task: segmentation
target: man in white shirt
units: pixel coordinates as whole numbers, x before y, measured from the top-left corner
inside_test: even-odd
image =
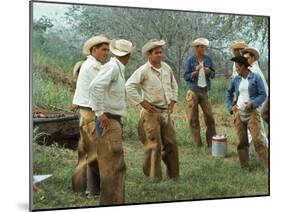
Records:
[[[248,68],[250,65],[245,57],[241,56],[231,58],[231,61],[235,62],[235,63],[238,76],[232,79],[229,87],[227,90],[227,108],[232,115],[234,112],[234,122],[237,132],[238,137],[238,141],[237,149],[241,166],[241,168],[248,170],[250,169],[249,160],[249,145],[248,140],[247,129],[249,129],[251,134],[255,149],[262,161],[264,169],[267,173],[268,169],[268,150],[266,146],[263,141],[263,138],[260,132],[260,117],[259,112],[257,109],[264,102],[266,98],[266,94],[264,86],[262,80],[260,76],[250,71]],[[234,98],[235,93],[236,102]]]
[[[243,49],[242,52],[241,52],[246,59],[247,57],[248,63],[252,66],[248,68],[254,73],[260,76],[262,80],[266,91],[266,95],[268,96],[268,85],[262,72],[259,66],[258,62],[259,58],[259,54],[257,50],[253,48],[247,48]],[[264,123],[262,118],[260,115],[261,125],[261,133],[264,139],[265,144],[268,146],[268,139],[265,132]],[[250,133],[248,129],[248,138],[250,145],[250,149],[252,146],[252,150],[253,148],[252,138]],[[264,103],[258,108],[259,114],[261,114],[262,106],[263,108]]]
[[[244,40],[234,40],[231,44],[230,46],[232,50],[233,55],[234,57],[241,56],[241,51],[248,46]],[[238,74],[236,70],[235,63],[233,63],[232,71],[232,75],[231,78],[233,78],[238,75]]]
[[[184,67],[184,78],[187,83],[188,89],[186,96],[187,103],[186,108],[187,119],[195,145],[198,147],[202,147],[202,141],[200,133],[199,110],[199,104],[203,112],[206,128],[206,132],[205,134],[208,147],[211,147],[212,143],[212,138],[216,133],[215,120],[212,112],[212,108],[211,103],[209,100],[208,93],[211,89],[211,81],[215,76],[215,69],[211,57],[206,54],[207,48],[209,44],[208,39],[204,38],[198,38],[191,43],[191,45],[194,49],[194,54],[188,57]]]
[[[74,192],[85,192],[91,196],[100,194],[100,182],[99,171],[97,160],[97,140],[94,132],[92,134],[95,124],[94,122],[95,118],[95,114],[91,107],[91,103],[89,95],[89,86],[92,81],[100,70],[102,64],[106,62],[108,57],[110,39],[102,35],[92,37],[85,42],[83,48],[83,53],[88,58],[84,61],[79,70],[79,74],[74,73],[74,75],[77,79],[76,89],[74,95],[73,104],[79,106],[80,122],[79,126],[80,130],[80,137],[78,147],[78,161],[72,179],[72,187]]]
[[[100,205],[109,205],[124,204],[125,200],[124,198],[125,176],[126,168],[124,160],[124,155],[122,143],[122,132],[121,117],[127,114],[127,107],[125,83],[125,66],[128,62],[131,54],[134,48],[131,42],[126,40],[121,39],[119,40],[112,40],[110,44],[110,50],[114,56],[109,62],[105,64],[94,80],[90,84],[89,88],[92,101],[92,107],[95,111],[97,116],[95,133],[98,137],[99,141],[97,152],[99,169],[101,190],[100,195]]]
[[[174,77],[173,72],[169,65],[162,61],[163,55],[163,51],[162,46],[166,43],[162,40],[158,40],[154,39],[147,42],[142,49],[143,54],[148,58],[148,62],[138,68],[126,82],[126,87],[127,93],[131,100],[137,105],[142,106],[141,115],[139,123],[138,131],[141,141],[144,145],[145,155],[143,166],[143,171],[145,175],[149,176],[152,181],[160,180],[162,176],[161,169],[161,157],[167,167],[167,174],[169,178],[175,179],[179,177],[179,167],[178,150],[176,140],[176,134],[171,116],[175,104],[177,100],[178,90],[177,83]],[[138,86],[140,86],[142,92],[142,96],[140,96],[137,90]]]

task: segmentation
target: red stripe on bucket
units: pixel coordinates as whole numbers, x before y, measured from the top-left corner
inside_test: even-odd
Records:
[[[226,142],[226,139],[212,139],[212,142]]]

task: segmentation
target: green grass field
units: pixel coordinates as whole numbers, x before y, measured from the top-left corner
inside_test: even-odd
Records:
[[[247,172],[240,169],[236,148],[236,142],[237,138],[231,115],[226,111],[225,100],[225,92],[230,80],[214,79],[212,85],[212,91],[208,94],[213,105],[213,110],[216,123],[217,133],[226,134],[228,141],[228,154],[226,158],[214,158],[206,145],[204,133],[204,124],[201,124],[201,133],[205,146],[198,150],[193,143],[190,132],[185,119],[185,98],[186,90],[185,85],[179,88],[179,100],[173,114],[174,122],[177,134],[177,142],[179,147],[180,167],[180,179],[176,181],[170,180],[164,177],[160,183],[151,183],[147,177],[142,173],[143,149],[137,135],[137,122],[139,118],[139,110],[130,103],[128,115],[123,120],[125,161],[127,166],[126,181],[126,204],[168,201],[201,199],[258,195],[267,195],[269,191],[268,184],[268,177],[263,171],[263,167],[256,153],[251,154],[251,172]],[[77,151],[66,149],[57,145],[45,146],[38,144],[43,138],[38,130],[34,128],[33,143],[33,168],[34,174],[52,174],[53,176],[45,182],[39,184],[39,191],[33,193],[33,209],[98,206],[98,199],[89,199],[83,194],[73,193],[71,189],[71,177],[77,161]],[[33,74],[33,106],[49,109],[54,107],[68,109],[73,97],[73,88],[71,78],[71,65],[65,65],[69,62],[64,55],[56,59],[52,58],[53,52],[45,53],[34,51],[33,61],[34,65]],[[163,163],[162,171],[165,176],[165,168]]]
[[[227,112],[224,105],[214,104],[213,109],[217,126],[217,132],[227,135],[228,141],[228,154],[226,158],[215,158],[211,156],[211,151],[205,146],[198,150],[193,144],[184,116],[184,102],[175,109],[174,117],[177,134],[177,141],[179,146],[180,166],[180,179],[176,181],[170,180],[166,178],[164,164],[162,164],[163,180],[158,183],[151,183],[147,177],[142,173],[143,150],[142,144],[137,139],[136,125],[138,118],[138,110],[134,107],[130,107],[129,114],[124,120],[124,139],[125,161],[127,166],[126,181],[126,204],[139,203],[201,199],[227,197],[232,197],[258,195],[268,195],[268,176],[264,173],[262,165],[256,153],[252,153],[251,158],[251,172],[247,172],[240,169],[236,148],[236,133],[233,126],[232,118]],[[59,147],[57,145],[47,146],[38,145],[34,140],[33,144],[34,162],[34,174],[53,174],[53,177],[47,181],[39,185],[40,191],[33,193],[33,209],[98,206],[98,199],[89,199],[83,194],[73,193],[71,189],[71,178],[77,159],[77,152]],[[35,141],[41,140],[38,132],[35,132]],[[204,130],[202,127],[202,137],[205,141]]]

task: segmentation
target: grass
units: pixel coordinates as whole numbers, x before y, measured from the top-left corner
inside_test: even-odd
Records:
[[[68,89],[63,89],[63,85],[54,82],[50,80],[46,80],[42,79],[38,73],[34,71],[33,76],[33,84],[32,82],[33,87],[32,92],[33,90],[33,102],[34,104],[43,108],[47,108],[53,106],[57,108],[61,108],[66,109],[71,105],[73,97],[73,93]]]
[[[142,172],[143,148],[137,136],[137,125],[139,117],[139,110],[129,103],[128,115],[123,118],[125,162],[127,166],[125,199],[127,204],[183,200],[260,195],[268,195],[268,177],[263,171],[263,167],[255,152],[251,157],[252,172],[245,172],[240,169],[236,148],[236,142],[237,138],[233,123],[233,117],[228,114],[225,104],[225,93],[229,80],[214,79],[212,83],[212,89],[209,96],[213,106],[213,111],[216,122],[217,133],[228,135],[228,154],[226,158],[214,158],[206,145],[200,149],[195,148],[185,117],[185,100],[186,90],[185,86],[179,87],[179,99],[173,114],[179,149],[180,165],[180,179],[176,181],[170,180],[165,177],[161,182],[152,184]],[[33,168],[34,174],[53,174],[51,178],[39,185],[40,190],[33,193],[33,209],[45,209],[71,207],[98,206],[98,199],[88,199],[84,194],[74,193],[71,189],[71,177],[77,161],[77,152],[54,145],[46,146],[37,144],[44,142],[44,132],[40,132],[37,128],[33,130]],[[36,106],[47,108],[53,107],[66,109],[70,106],[73,96],[70,79],[70,67],[65,66],[67,55],[62,55],[55,60],[50,55],[57,55],[44,49],[40,52],[37,48],[33,56],[34,67],[43,67],[48,67],[49,75],[44,75],[38,70],[34,68],[33,73],[33,102]],[[201,135],[205,145],[204,126],[201,115]],[[162,171],[164,177],[165,169],[163,163]],[[61,74],[58,78],[56,72]]]
[[[214,105],[213,109],[217,125],[217,129],[218,133],[226,134],[228,139],[228,154],[225,159],[212,157],[209,149],[205,146],[200,149],[195,148],[191,139],[190,132],[184,119],[184,109],[180,104],[175,110],[174,118],[177,135],[177,140],[179,148],[180,166],[180,179],[176,181],[166,179],[164,163],[162,169],[164,179],[158,183],[151,183],[147,177],[142,173],[143,151],[142,145],[137,138],[137,133],[136,129],[138,118],[138,110],[134,107],[130,107],[128,117],[124,119],[125,138],[124,143],[125,161],[127,166],[126,181],[126,195],[125,193],[126,204],[184,200],[190,200],[212,198],[263,195],[268,195],[268,177],[263,171],[263,167],[256,153],[252,153],[251,162],[252,172],[245,172],[240,169],[236,148],[236,133],[233,129],[232,116],[228,115],[224,105]],[[71,192],[71,178],[77,159],[77,152],[59,147],[57,145],[47,146],[38,145],[37,142],[33,142],[34,166],[34,174],[53,174],[53,177],[44,183],[39,184],[40,191],[33,193],[33,209],[97,206],[99,200],[86,198],[84,194],[79,194]],[[40,132],[36,131],[34,136],[39,140],[41,136],[35,136]],[[205,141],[203,134],[205,129],[202,129],[202,137]]]

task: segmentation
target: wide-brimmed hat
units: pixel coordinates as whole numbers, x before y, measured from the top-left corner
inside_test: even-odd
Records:
[[[109,44],[110,42],[110,38],[109,40],[106,36],[102,35],[97,35],[99,36],[94,36],[89,39],[84,43],[83,50],[83,54],[85,55],[89,55],[91,54],[90,49],[94,46],[102,43],[106,43]]]
[[[78,77],[80,70],[80,69],[82,65],[85,60],[81,60],[83,61],[79,61],[74,65],[73,70],[73,79],[76,81]]]
[[[126,54],[131,54],[135,46],[133,46],[132,42],[129,41],[124,39],[121,39],[117,40],[112,40],[109,47],[113,55],[122,57],[123,56],[128,55]]]
[[[143,46],[142,51],[143,55],[146,56],[148,55],[149,51],[157,47],[161,47],[161,46],[165,45],[166,42],[163,40],[152,39],[150,40]]]
[[[248,46],[244,40],[235,40],[231,43],[230,47],[233,49],[243,49],[247,47]]]
[[[236,62],[240,64],[242,64],[248,67],[251,66],[248,62],[247,58],[246,58],[242,56],[237,56],[235,57],[234,57],[230,59],[231,61]]]
[[[255,60],[258,60],[260,56],[259,57],[259,53],[256,49],[252,48],[246,48],[242,50],[242,54],[249,53],[251,53],[253,56],[254,54]]]
[[[209,40],[205,38],[199,38],[195,39],[195,40],[191,42],[191,46],[194,47],[203,45],[204,46],[208,47],[209,45]]]

